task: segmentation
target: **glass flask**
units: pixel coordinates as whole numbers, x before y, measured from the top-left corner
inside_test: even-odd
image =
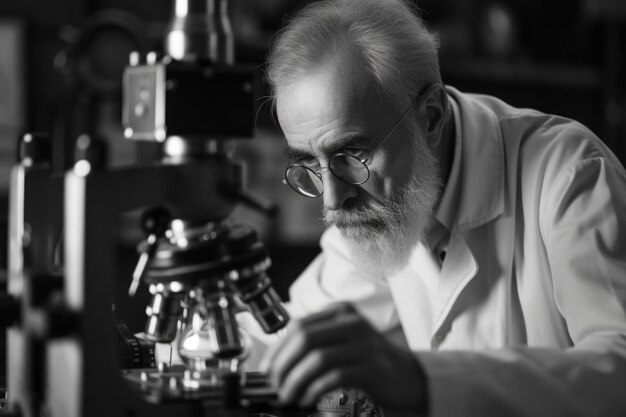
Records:
[[[188,370],[198,377],[238,372],[241,364],[249,356],[252,342],[248,334],[238,326],[235,316],[237,307],[233,294],[222,292],[206,298],[201,295],[196,295],[190,302],[186,325],[183,329],[178,342],[178,352]]]

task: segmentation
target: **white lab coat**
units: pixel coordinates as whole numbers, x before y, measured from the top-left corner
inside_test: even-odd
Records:
[[[426,247],[418,245],[408,267],[384,283],[364,280],[348,259],[341,236],[335,228],[327,230],[321,240],[322,252],[292,286],[290,309],[295,316],[304,315],[341,300],[350,300],[381,331],[392,332],[400,324],[407,342],[426,372],[429,387],[430,413],[433,417],[490,416],[626,416],[626,173],[613,154],[586,128],[573,121],[525,109],[515,109],[492,97],[465,94],[448,87],[449,96],[455,101],[457,144],[451,181],[457,194],[443,198],[456,203],[447,255],[433,287]]]

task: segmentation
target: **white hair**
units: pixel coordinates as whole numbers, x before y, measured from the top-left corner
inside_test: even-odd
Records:
[[[311,4],[300,11],[277,33],[267,59],[266,79],[271,87],[271,98],[275,101],[279,88],[286,85],[327,62],[346,45],[356,49],[365,63],[367,73],[379,93],[390,100],[398,108],[404,108],[424,86],[441,82],[438,57],[439,40],[437,36],[428,30],[414,6],[405,0],[323,0]]]

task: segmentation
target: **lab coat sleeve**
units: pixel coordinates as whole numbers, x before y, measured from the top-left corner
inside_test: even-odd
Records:
[[[551,275],[540,279],[551,279],[554,301],[567,327],[571,340],[571,347],[565,349],[524,347],[475,352],[448,351],[434,352],[417,352],[416,357],[423,366],[430,382],[431,416],[533,416],[626,416],[626,183],[623,167],[602,155],[581,160],[561,170],[560,175],[543,186],[539,210],[541,232]]]

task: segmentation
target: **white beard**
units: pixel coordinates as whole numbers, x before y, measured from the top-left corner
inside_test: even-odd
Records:
[[[397,191],[393,199],[384,203],[376,201],[367,202],[353,208],[334,211],[323,209],[323,217],[325,225],[338,227],[347,244],[350,257],[358,268],[362,270],[364,276],[370,279],[383,280],[402,269],[407,265],[415,245],[423,239],[434,218],[434,210],[440,196],[441,182],[438,173],[436,159],[430,149],[414,149],[414,155],[419,151],[419,157],[414,157],[413,171],[408,184]]]

